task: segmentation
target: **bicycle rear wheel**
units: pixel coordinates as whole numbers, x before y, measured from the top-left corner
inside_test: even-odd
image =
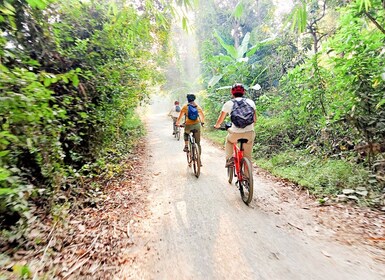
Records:
[[[247,158],[242,158],[240,165],[240,171],[242,178],[238,183],[239,184],[239,188],[242,200],[247,206],[251,202],[253,195],[253,174],[252,165],[249,159]]]
[[[233,179],[234,171],[234,166],[231,166],[227,167],[227,171],[228,181],[231,185]]]
[[[194,173],[197,178],[199,177],[200,173],[200,168],[201,162],[200,158],[199,149],[198,145],[196,143],[192,144],[194,145],[192,151],[192,160]]]

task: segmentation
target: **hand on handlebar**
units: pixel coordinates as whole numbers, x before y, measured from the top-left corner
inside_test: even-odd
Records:
[[[223,126],[215,124],[217,125],[214,125],[214,128],[222,130],[227,130],[233,125],[230,123],[225,123],[225,125]]]

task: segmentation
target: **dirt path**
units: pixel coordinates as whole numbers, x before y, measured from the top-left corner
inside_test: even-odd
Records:
[[[150,153],[148,157],[150,177],[149,204],[150,213],[149,217],[138,222],[132,230],[135,244],[129,251],[133,262],[126,265],[115,279],[330,279],[385,279],[385,266],[380,261],[383,256],[383,249],[355,244],[348,246],[335,241],[336,230],[322,224],[314,216],[317,211],[309,208],[310,199],[306,201],[295,196],[285,198],[281,190],[277,190],[280,183],[269,180],[264,174],[255,174],[255,198],[250,207],[244,205],[235,187],[227,183],[224,165],[224,151],[205,141],[202,142],[203,152],[202,159],[203,165],[200,178],[196,179],[187,165],[181,142],[177,142],[171,135],[170,121],[163,112],[150,112],[148,120],[148,140]],[[383,224],[378,224],[379,230],[383,229]],[[382,223],[382,217],[377,220]]]

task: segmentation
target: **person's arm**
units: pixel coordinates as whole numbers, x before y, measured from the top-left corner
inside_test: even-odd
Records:
[[[215,125],[214,126],[215,128],[219,128],[221,124],[222,124],[227,114],[226,112],[222,111],[221,112],[219,116]]]
[[[198,112],[201,124],[202,123],[206,122],[205,121],[205,117],[203,111],[201,107],[198,107]]]
[[[176,126],[179,126],[180,124],[180,120],[185,114],[185,107],[182,107],[181,111],[180,112],[176,122]]]

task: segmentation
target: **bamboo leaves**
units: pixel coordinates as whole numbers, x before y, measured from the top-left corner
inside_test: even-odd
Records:
[[[295,6],[292,11],[288,19],[292,21],[291,25],[291,29],[293,30],[297,30],[299,33],[303,33],[306,29],[307,23],[307,16],[308,18],[307,11],[307,2],[306,0],[302,0],[301,2],[296,5]]]

